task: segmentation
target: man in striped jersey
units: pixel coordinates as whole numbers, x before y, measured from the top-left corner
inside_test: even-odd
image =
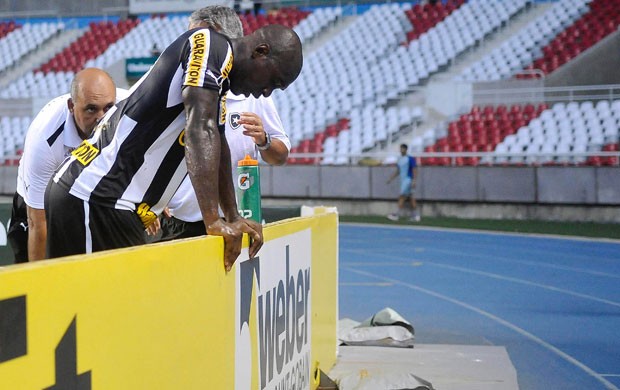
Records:
[[[247,36],[230,40],[215,32],[204,28],[192,29],[184,33],[165,49],[153,67],[131,88],[129,97],[111,109],[94,131],[93,136],[74,151],[53,177],[46,194],[46,209],[48,224],[47,255],[53,257],[131,246],[145,243],[144,227],[150,225],[162,211],[188,172],[193,185],[208,234],[223,236],[225,245],[224,261],[226,269],[230,269],[240,252],[242,233],[248,233],[251,239],[250,256],[255,257],[263,242],[261,225],[240,217],[237,211],[231,176],[230,152],[225,137],[220,137],[217,126],[225,120],[226,108],[223,100],[218,113],[218,103],[229,89],[235,94],[269,96],[275,88],[284,89],[295,80],[301,71],[302,61],[301,42],[294,30],[278,25],[269,25]],[[224,212],[225,221],[218,216],[218,203]]]
[[[230,148],[233,182],[237,179],[237,163],[247,155],[257,160],[259,152],[263,160],[272,165],[281,165],[286,162],[291,145],[275,106],[271,97],[261,97],[257,98],[234,95],[230,91],[227,95],[227,110],[225,128],[225,135]],[[161,219],[162,240],[199,236],[205,234],[205,228],[192,186],[186,178],[169,204],[169,217]],[[207,27],[215,30],[230,38],[237,38],[243,36],[243,27],[240,19],[233,9],[223,6],[216,5],[204,7],[192,13],[189,18],[189,29],[197,27]]]

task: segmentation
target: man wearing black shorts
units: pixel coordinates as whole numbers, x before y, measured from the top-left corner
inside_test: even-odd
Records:
[[[112,108],[96,128],[92,137],[75,150],[57,171],[47,189],[46,208],[48,227],[47,256],[54,257],[132,246],[145,243],[144,228],[152,223],[163,210],[187,173],[193,185],[208,234],[223,236],[225,245],[224,261],[226,269],[230,269],[240,252],[243,232],[251,237],[250,256],[255,257],[263,242],[261,225],[240,217],[237,211],[231,176],[230,154],[226,140],[218,131],[218,125],[225,117],[226,104],[218,104],[227,91],[248,96],[269,96],[275,88],[284,89],[295,80],[301,71],[302,61],[301,42],[294,30],[278,25],[269,25],[247,36],[230,40],[210,29],[200,28],[187,31],[165,49],[151,70],[132,87],[129,97]],[[225,220],[218,216],[218,204],[223,209]]]

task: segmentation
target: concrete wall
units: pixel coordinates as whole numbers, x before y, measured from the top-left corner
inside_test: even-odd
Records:
[[[456,216],[466,218],[502,218],[620,222],[620,167],[420,167],[415,196],[422,204],[423,216]],[[264,204],[272,206],[309,205],[337,205],[343,214],[360,215],[381,215],[394,211],[399,192],[399,184],[397,179],[388,185],[386,181],[397,169],[393,166],[364,167],[360,166],[326,167],[320,166],[289,166],[279,167],[261,166],[261,188]],[[15,190],[17,167],[0,167],[0,194],[8,195],[4,201],[8,203]]]
[[[419,167],[416,191],[416,198],[421,200],[459,202],[594,205],[609,205],[620,206],[620,168],[616,167],[432,167]],[[294,166],[274,167],[261,165],[261,190],[264,198],[274,198],[375,200],[392,200],[398,197],[399,189],[398,179],[386,184],[387,179],[394,173],[396,168],[392,166],[367,167],[357,166],[326,167],[322,166]],[[0,167],[0,194],[13,195],[16,185],[17,167]]]
[[[421,200],[459,202],[553,204],[620,205],[620,169],[616,167],[420,167],[416,197]],[[395,171],[395,167],[361,167],[357,166],[345,167],[293,166],[277,167],[261,166],[261,185],[263,196],[278,198],[301,198],[387,200],[397,198],[399,189],[397,179],[387,186],[386,181]]]

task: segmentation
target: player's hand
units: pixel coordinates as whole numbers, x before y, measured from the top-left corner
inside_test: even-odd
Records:
[[[266,137],[266,133],[263,126],[261,118],[257,114],[250,112],[242,112],[239,120],[239,124],[243,125],[243,134],[247,136],[252,137],[255,144],[260,145],[264,145],[267,141]]]
[[[148,236],[154,236],[160,231],[161,227],[161,224],[159,218],[157,218],[145,229]]]
[[[253,220],[242,218],[240,218],[233,223],[233,224],[246,234],[247,232],[250,239],[249,254],[249,258],[254,258],[264,243],[264,239],[261,224]]]
[[[224,240],[224,265],[227,272],[230,270],[241,252],[241,248],[243,232],[232,224],[227,223],[220,218],[216,220],[211,224],[206,226],[207,235],[222,236]]]
[[[262,226],[252,221],[240,218],[231,223],[224,222],[221,218],[206,227],[207,235],[218,235],[224,237],[224,263],[226,271],[230,271],[234,263],[238,257],[241,251],[243,233],[248,233],[251,242],[249,250],[250,258],[254,257],[263,243]]]

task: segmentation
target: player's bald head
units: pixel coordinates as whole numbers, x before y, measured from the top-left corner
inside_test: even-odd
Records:
[[[70,99],[68,99],[68,107],[73,116],[77,128],[80,136],[84,139],[90,136],[95,126],[110,108],[114,106],[116,98],[116,91],[115,84],[110,75],[101,69],[93,68],[86,68],[76,74],[71,84]]]
[[[269,44],[271,57],[277,61],[282,70],[290,80],[290,82],[296,79],[300,72],[303,64],[302,45],[299,37],[294,30],[282,25],[276,24],[271,25],[267,25],[255,31],[256,42],[263,42]]]
[[[71,84],[70,94],[73,101],[78,101],[86,96],[97,96],[114,101],[116,94],[115,83],[109,74],[102,69],[94,68],[85,68],[76,74]]]

